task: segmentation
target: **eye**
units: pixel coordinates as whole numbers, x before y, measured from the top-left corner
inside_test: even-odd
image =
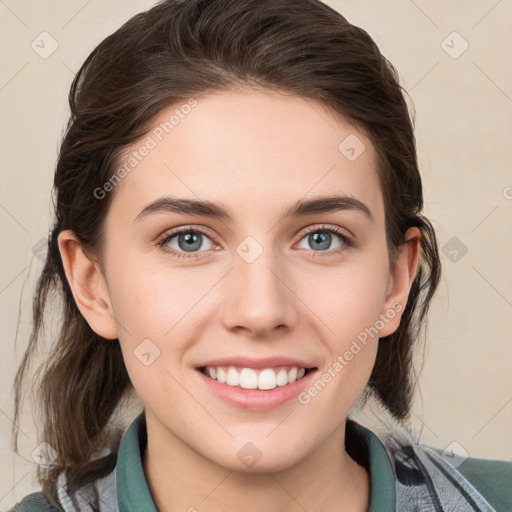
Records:
[[[301,240],[305,240],[310,246],[312,251],[319,252],[341,252],[348,247],[354,246],[355,245],[351,238],[340,229],[341,228],[322,226],[311,229],[304,234]],[[333,249],[331,245],[336,239],[341,240]]]
[[[213,243],[204,231],[197,228],[186,227],[186,229],[182,229],[167,233],[158,242],[158,244],[164,251],[172,253],[178,257],[196,257],[196,254],[201,249],[207,250],[213,248]]]
[[[189,226],[185,228],[176,230],[169,233],[165,233],[157,244],[166,252],[180,258],[192,258],[199,257],[199,253],[213,248],[214,244],[206,232],[198,228]],[[312,228],[303,235],[298,245],[301,249],[300,243],[304,240],[310,245],[312,251],[316,252],[339,253],[349,247],[355,246],[355,242],[343,231],[337,227],[320,226]],[[331,244],[338,239],[338,244],[332,249]]]

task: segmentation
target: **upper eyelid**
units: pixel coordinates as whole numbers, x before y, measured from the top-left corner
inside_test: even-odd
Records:
[[[348,237],[353,237],[352,233],[346,228],[339,226],[330,225],[322,224],[323,225],[313,226],[310,228],[303,228],[306,230],[302,232],[302,237],[312,232],[321,231],[328,231],[333,232],[338,235],[344,235]],[[341,231],[342,233],[338,232]]]
[[[211,230],[208,228],[203,226],[190,224],[180,227],[172,228],[163,232],[162,236],[170,236],[184,232],[191,231],[198,231],[202,233],[208,234]],[[319,224],[308,227],[302,228],[300,232],[305,233],[316,230],[320,231],[323,230],[335,230],[337,229],[346,231],[348,234],[352,235],[350,231],[346,228],[341,226],[331,225],[323,223],[319,223]]]
[[[175,228],[163,232],[158,238],[160,240],[166,240],[182,233],[191,232],[198,232],[207,236],[211,238],[214,236],[209,233],[209,230],[206,228],[201,226],[201,227],[193,225],[189,225],[181,227]]]
[[[328,231],[332,232],[336,235],[341,237],[345,236],[347,238],[352,239],[353,235],[348,229],[343,227],[325,224],[319,224],[309,227],[303,228],[300,233],[300,240],[312,232],[321,231]],[[195,231],[207,236],[211,239],[216,237],[209,234],[209,229],[202,226],[190,225],[186,225],[186,226],[174,228],[160,236],[159,240],[163,243],[176,236],[182,233],[191,232]],[[347,233],[341,233],[336,231],[346,231]],[[213,240],[210,240],[214,243],[217,243]]]

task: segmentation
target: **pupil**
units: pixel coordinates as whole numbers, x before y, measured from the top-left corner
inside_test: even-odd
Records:
[[[181,243],[179,244],[182,249],[189,252],[195,250],[199,249],[201,245],[200,235],[192,233],[182,234],[179,238],[179,242],[185,241],[185,247],[182,246]]]
[[[328,248],[330,244],[330,236],[332,236],[328,233],[315,233],[312,235],[310,235],[310,239],[315,242],[314,243],[314,244],[310,241],[311,245],[315,245],[316,244],[318,249],[319,247],[321,250],[328,249]],[[322,242],[322,238],[323,240],[323,245]],[[320,244],[317,243],[320,242]]]

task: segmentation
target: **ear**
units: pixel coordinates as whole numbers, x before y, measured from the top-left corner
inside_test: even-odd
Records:
[[[104,338],[115,340],[118,336],[117,329],[106,281],[99,263],[88,258],[84,252],[73,231],[65,230],[58,235],[58,244],[66,277],[79,310],[93,331]]]
[[[401,316],[404,311],[412,284],[416,275],[418,264],[421,234],[418,228],[414,227],[408,230],[404,237],[405,241],[400,247],[395,262],[391,271],[388,283],[387,295],[381,317],[385,317],[386,321],[384,326],[379,333],[379,337],[385,337],[395,332],[399,327]]]

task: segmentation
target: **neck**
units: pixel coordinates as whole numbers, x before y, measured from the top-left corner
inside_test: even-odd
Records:
[[[365,512],[369,506],[370,484],[366,470],[352,459],[345,450],[345,423],[342,423],[324,443],[296,464],[284,470],[273,472],[238,472],[222,467],[203,457],[165,429],[152,428],[148,424],[148,445],[143,457],[143,467],[150,491],[159,512],[169,512],[177,510],[190,511],[230,512],[234,509],[241,509],[247,512],[276,512],[284,510],[288,512],[341,512]]]

